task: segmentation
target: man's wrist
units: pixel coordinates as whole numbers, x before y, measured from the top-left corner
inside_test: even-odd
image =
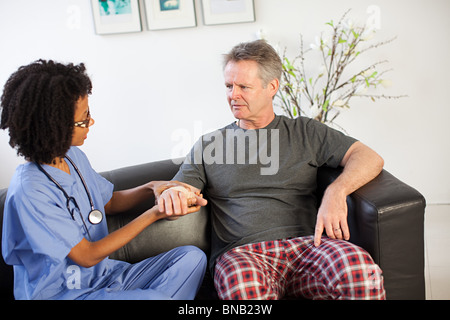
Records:
[[[349,194],[344,186],[338,183],[334,182],[333,181],[326,189],[324,194],[324,198],[325,196],[340,197],[346,198]]]

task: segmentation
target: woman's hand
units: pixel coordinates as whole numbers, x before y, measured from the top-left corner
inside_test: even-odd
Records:
[[[155,190],[155,200],[158,206],[160,212],[163,212],[170,218],[195,212],[199,210],[201,206],[205,206],[207,202],[203,197],[199,189],[196,188],[187,184],[176,181],[172,181],[169,183],[161,183]]]
[[[153,195],[154,195],[157,205],[162,193],[166,190],[172,187],[182,186],[190,191],[194,192],[196,195],[200,195],[200,190],[197,189],[187,184],[175,181],[152,181],[150,182],[134,188],[114,192],[112,197],[109,202],[105,206],[105,213],[109,215],[111,214],[115,214],[127,211],[135,207]],[[174,208],[171,208],[167,206],[161,206],[160,209],[161,212],[168,210],[169,215],[175,212],[183,212],[179,210],[180,206],[179,205]],[[175,203],[177,203],[175,196],[174,198]]]

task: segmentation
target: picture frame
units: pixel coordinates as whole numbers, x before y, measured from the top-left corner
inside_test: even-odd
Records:
[[[236,23],[253,22],[255,21],[254,0],[202,0],[202,5],[204,24],[206,25],[229,24]]]
[[[160,30],[180,28],[185,28],[196,27],[197,25],[194,0],[145,0],[145,9],[147,20],[147,26],[149,30]]]
[[[91,0],[91,4],[96,34],[102,35],[107,34],[127,33],[132,32],[138,32],[142,31],[139,4],[139,0]]]

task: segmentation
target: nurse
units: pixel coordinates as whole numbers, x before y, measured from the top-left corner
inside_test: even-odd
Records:
[[[181,247],[134,264],[108,259],[109,255],[129,242],[148,226],[157,220],[176,217],[197,211],[207,203],[199,193],[188,185],[183,185],[196,193],[189,206],[182,208],[182,212],[174,212],[170,203],[161,203],[144,212],[129,224],[108,235],[105,216],[126,211],[150,196],[170,192],[173,202],[183,201],[184,192],[166,191],[178,183],[172,182],[152,182],[133,189],[113,192],[113,185],[93,170],[86,156],[78,147],[83,144],[94,121],[90,113],[88,99],[92,86],[84,65],[62,64],[51,61],[39,60],[21,68],[12,74],[5,85],[1,101],[2,110],[0,128],[9,130],[10,144],[27,161],[17,168],[9,187],[4,211],[2,251],[5,262],[14,266],[14,293],[16,299],[193,299],[202,281],[206,266],[205,254],[196,247],[189,246]]]

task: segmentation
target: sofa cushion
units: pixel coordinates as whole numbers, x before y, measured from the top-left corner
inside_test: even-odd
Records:
[[[110,258],[134,263],[155,255],[168,251],[176,247],[186,245],[194,245],[201,249],[208,254],[210,249],[210,233],[208,212],[208,208],[203,208],[198,212],[187,215],[176,220],[161,220],[156,222],[149,226],[129,243],[125,246],[113,253]],[[130,214],[122,214],[118,216],[108,217],[108,227],[111,232],[123,226],[141,213],[132,213]]]

